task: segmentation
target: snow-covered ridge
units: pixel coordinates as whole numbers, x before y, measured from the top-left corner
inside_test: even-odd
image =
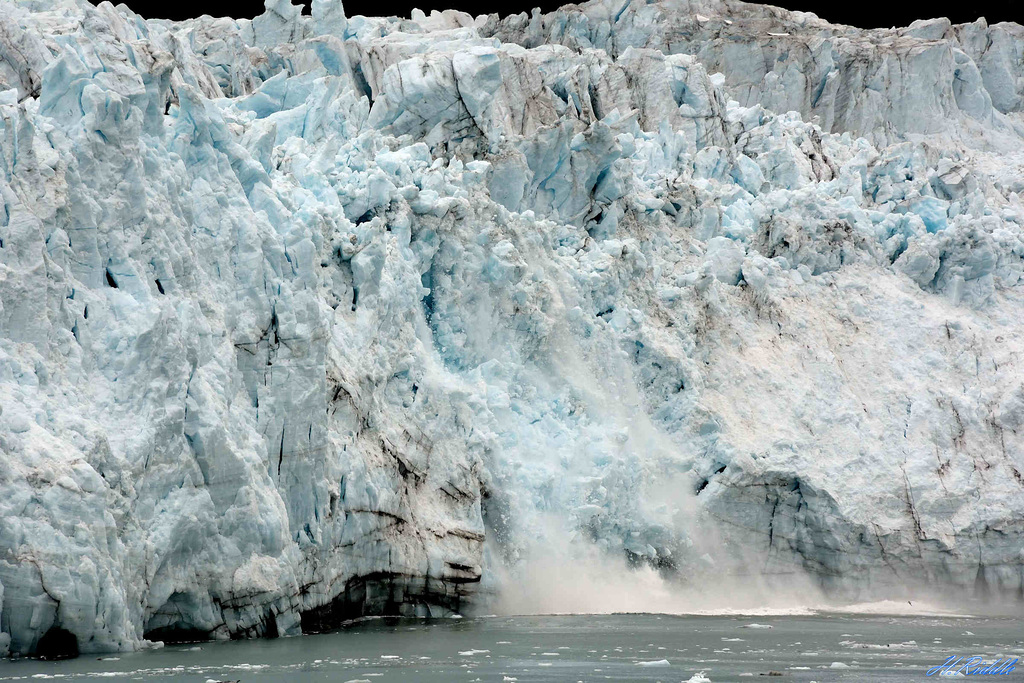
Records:
[[[33,652],[45,633],[64,628],[85,652],[140,647],[147,638],[288,634],[320,629],[366,613],[449,615],[496,592],[537,553],[582,546],[698,585],[735,572],[804,573],[835,593],[867,597],[914,580],[970,592],[1018,596],[1024,583],[1024,391],[1021,362],[1024,190],[1024,28],[927,21],[896,31],[857,31],[802,14],[734,2],[594,2],[545,15],[500,18],[447,12],[402,19],[346,17],[339,1],[314,1],[310,18],[282,0],[255,19],[145,20],[124,7],[67,0],[0,1],[0,652]]]

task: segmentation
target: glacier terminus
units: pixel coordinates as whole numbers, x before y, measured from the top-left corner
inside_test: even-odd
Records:
[[[0,656],[32,654],[59,635],[85,653],[140,649],[155,641],[298,635],[367,615],[452,616],[497,602],[543,562],[605,561],[680,591],[798,580],[831,599],[886,597],[911,585],[1020,605],[1024,588],[1024,26],[921,20],[905,28],[867,30],[829,23],[811,14],[728,0],[603,0],[510,16],[414,11],[410,18],[347,16],[340,0],[313,0],[310,16],[287,0],[270,0],[254,20],[204,16],[179,22],[141,17],[126,6],[73,0],[0,0]]]

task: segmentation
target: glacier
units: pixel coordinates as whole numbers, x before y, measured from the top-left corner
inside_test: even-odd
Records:
[[[493,599],[531,558],[579,547],[712,593],[725,577],[804,576],[825,593],[855,599],[897,593],[914,583],[1019,604],[1024,588],[1024,26],[930,20],[893,30],[865,30],[830,24],[814,15],[728,0],[602,0],[513,16],[414,11],[410,18],[347,17],[339,0],[314,0],[308,16],[287,0],[269,0],[257,18],[145,19],[124,6],[72,0],[0,0],[0,655],[36,653],[45,634],[71,633],[82,652],[138,649],[153,641],[286,635],[322,630],[363,615],[451,616]]]

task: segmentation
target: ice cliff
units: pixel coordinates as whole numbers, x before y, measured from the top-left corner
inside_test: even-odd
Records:
[[[0,654],[33,652],[47,631],[66,629],[84,652],[138,648],[147,640],[288,634],[327,628],[360,614],[452,614],[501,591],[500,580],[556,536],[658,569],[682,585],[733,573],[806,573],[830,592],[865,596],[913,581],[1017,601],[1024,592],[1024,26],[926,21],[901,29],[867,31],[829,24],[812,15],[727,0],[599,0],[547,14],[474,17],[453,11],[401,18],[346,17],[339,0],[313,0],[311,16],[280,0],[255,19],[146,20],[122,5],[71,0],[0,0]]]

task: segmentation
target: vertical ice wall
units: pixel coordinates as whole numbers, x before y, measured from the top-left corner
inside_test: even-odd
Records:
[[[804,15],[735,4],[602,5],[503,19],[448,12],[409,19],[346,17],[339,2],[314,2],[311,18],[277,0],[257,19],[144,20],[120,5],[0,1],[0,651],[32,652],[51,628],[70,630],[83,651],[135,648],[147,639],[273,635],[323,629],[363,613],[449,614],[502,589],[495,579],[569,540],[692,585],[730,572],[805,573],[836,592],[874,594],[913,579],[1012,596],[1020,591],[1024,389],[1019,379],[1022,242],[1021,27],[924,23],[896,32],[862,32]]]

